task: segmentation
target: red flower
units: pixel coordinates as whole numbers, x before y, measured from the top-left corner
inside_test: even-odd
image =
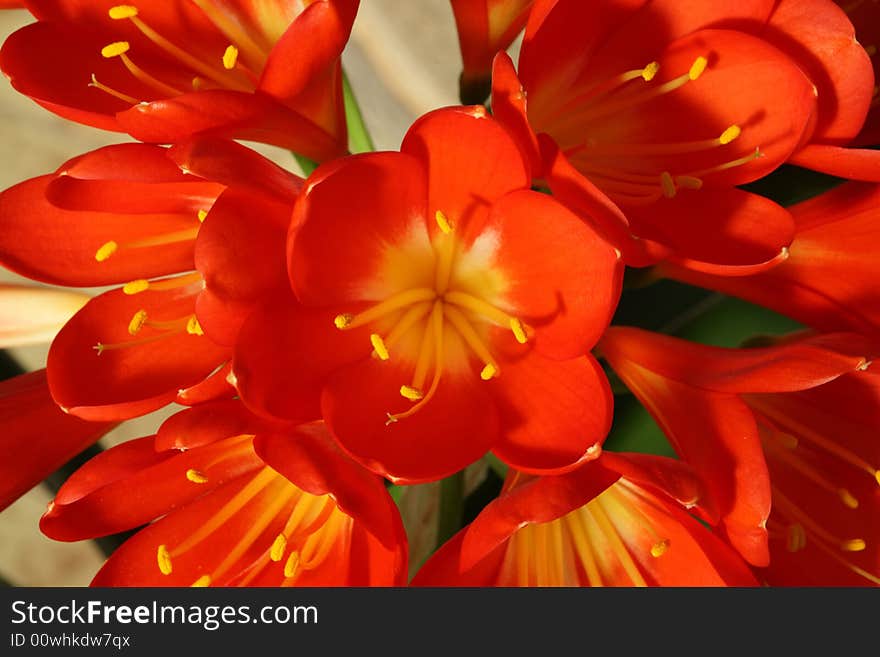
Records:
[[[877,282],[880,278],[880,262],[876,256],[876,245],[880,235],[880,186],[860,183],[848,183],[790,208],[796,223],[796,234],[787,260],[777,267],[758,275],[740,278],[717,277],[691,271],[665,263],[659,266],[658,271],[663,275],[740,297],[782,313],[817,329],[825,331],[851,330],[876,338],[880,336],[880,299]]]
[[[436,479],[457,471],[492,449],[503,460],[527,471],[562,471],[593,455],[609,427],[612,400],[606,379],[588,352],[607,325],[619,294],[621,270],[616,252],[551,197],[528,190],[530,177],[516,147],[502,128],[479,107],[430,112],[410,129],[400,151],[354,156],[323,166],[310,177],[296,207],[288,261],[293,293],[280,293],[244,323],[232,368],[242,400],[262,413],[289,419],[323,417],[345,451],[375,472],[409,482]]]
[[[320,423],[291,428],[267,425],[246,414],[238,401],[223,401],[187,409],[165,422],[158,434],[119,445],[90,460],[65,483],[41,521],[41,529],[52,538],[71,541],[100,536],[150,523],[116,551],[92,581],[95,586],[388,586],[406,583],[406,540],[399,514],[381,482],[338,452]]]
[[[600,343],[601,352],[620,377],[651,413],[678,452],[704,479],[709,498],[700,510],[712,524],[718,523],[731,544],[752,564],[765,567],[769,561],[766,526],[771,506],[771,481],[765,463],[757,419],[742,394],[790,393],[808,389],[866,366],[870,346],[856,335],[842,334],[810,337],[773,347],[749,349],[726,349],[691,343],[663,335],[626,327],[611,327]]]
[[[218,135],[269,142],[321,161],[347,152],[339,57],[348,38],[358,5],[358,0],[307,0],[301,4],[277,0],[262,2],[199,0],[146,0],[130,5],[103,0],[86,3],[76,0],[28,0],[25,4],[39,21],[10,35],[0,52],[0,65],[17,90],[65,118],[106,129],[124,131],[143,141],[162,143],[178,142],[195,135]]]
[[[739,275],[777,263],[792,238],[791,216],[777,204],[734,187],[765,175],[785,161],[800,144],[817,105],[812,83],[795,62],[766,39],[736,28],[764,24],[775,3],[768,0],[734,3],[683,3],[672,0],[627,3],[539,0],[532,9],[519,61],[518,78],[507,55],[499,54],[494,70],[493,111],[515,133],[537,169],[560,200],[589,215],[622,251],[628,265],[641,266],[667,257],[689,267]]]
[[[3,429],[0,439],[0,493],[0,511],[77,454],[91,445],[112,428],[112,424],[87,422],[62,412],[50,397],[44,369],[0,382],[0,423]]]
[[[472,102],[479,103],[485,99],[490,89],[492,60],[498,51],[507,49],[525,25],[533,0],[450,0],[454,14],[458,33],[463,65],[460,83],[462,100],[472,98]]]
[[[282,242],[299,180],[242,146],[229,142],[194,142],[169,150],[139,143],[106,147],[70,161],[53,174],[26,181],[0,194],[0,259],[8,268],[36,280],[71,286],[121,285],[92,299],[69,321],[54,340],[48,356],[48,380],[55,401],[71,413],[92,420],[120,420],[148,412],[175,400],[187,404],[231,390],[221,368],[215,377],[202,382],[231,358],[229,344],[206,337],[196,314],[197,298],[206,293],[203,273],[194,270],[194,245],[203,221],[227,183],[237,186],[226,191],[233,199],[248,193],[254,209],[272,208],[251,223],[282,222],[276,242]],[[279,246],[274,260],[278,277],[284,272],[284,248]],[[209,236],[223,229],[225,201],[221,202],[216,226],[208,230]],[[265,258],[265,268],[271,272],[272,258]],[[277,200],[285,184],[287,199]],[[211,181],[198,174],[212,175]]]
[[[513,473],[500,497],[489,504],[470,525],[461,531],[428,560],[412,581],[416,586],[749,586],[757,584],[749,569],[733,550],[686,512],[684,507],[692,506],[702,493],[695,477],[683,464],[663,457],[605,452],[601,457],[568,474],[531,479],[523,483],[519,473]]]

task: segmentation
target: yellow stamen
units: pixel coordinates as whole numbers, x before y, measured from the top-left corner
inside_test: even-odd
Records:
[[[866,542],[862,539],[851,539],[843,542],[840,547],[844,551],[851,552],[855,552],[862,551],[866,549]]]
[[[463,292],[455,290],[444,293],[444,300],[449,303],[454,304],[460,307],[474,312],[488,319],[499,326],[511,327],[511,323],[515,318],[483,300],[479,298]]]
[[[119,56],[129,51],[130,49],[130,43],[125,41],[120,41],[109,44],[101,49],[101,55],[105,58],[111,58]]]
[[[224,68],[230,70],[234,68],[237,62],[239,52],[237,48],[233,45],[229,45],[226,49],[223,55],[222,60]]]
[[[434,289],[426,288],[413,288],[392,296],[355,316],[348,314],[337,315],[334,319],[335,326],[341,330],[355,328],[366,325],[391,313],[419,302],[433,300],[437,295]]]
[[[88,86],[98,89],[122,101],[132,105],[140,103],[138,99],[118,91],[98,81],[95,75],[91,73],[91,81]]]
[[[411,401],[419,401],[424,397],[424,393],[420,389],[407,385],[403,385],[400,389],[400,394],[405,398]]]
[[[123,293],[127,295],[134,295],[140,293],[149,289],[150,285],[149,281],[145,279],[138,279],[128,283],[123,286]]]
[[[190,587],[196,588],[209,587],[212,581],[210,575],[203,575],[197,579]]]
[[[600,496],[583,508],[592,514],[608,541],[612,550],[617,557],[622,567],[636,587],[646,587],[647,584],[640,572],[631,555],[612,522],[609,518],[604,508],[602,497]]]
[[[147,320],[148,316],[146,310],[139,310],[134,315],[130,321],[128,327],[128,331],[130,335],[136,335],[143,327]]]
[[[118,248],[118,244],[114,241],[108,241],[97,250],[95,256],[95,260],[99,262],[104,262],[116,252]]]
[[[732,125],[723,132],[719,138],[719,142],[723,145],[728,144],[737,139],[741,134],[741,128],[737,125]]]
[[[199,210],[197,214],[197,215],[199,222],[204,222],[208,214],[209,213],[205,210]]]
[[[187,321],[186,328],[187,333],[191,335],[200,336],[204,335],[204,332],[199,323],[195,315],[189,317]]]
[[[496,366],[491,363],[485,365],[480,374],[481,379],[485,381],[491,380],[493,378],[498,375],[498,370]]]
[[[430,334],[431,339],[434,345],[434,374],[430,387],[422,399],[408,410],[397,414],[389,414],[386,426],[405,418],[413,415],[432,399],[438,388],[442,376],[444,359],[443,346],[443,337],[444,317],[442,301],[437,300],[434,305],[429,325],[426,329],[426,335]],[[413,385],[414,388],[421,389],[422,385]],[[426,347],[423,343],[423,350],[427,351]]]
[[[525,344],[529,341],[526,332],[526,328],[520,319],[513,317],[509,321],[509,326],[514,335],[514,336],[518,343]]]
[[[377,334],[374,333],[370,335],[370,340],[375,352],[381,360],[389,360],[390,356],[386,346],[381,337]]]
[[[844,488],[838,489],[838,494],[840,498],[844,505],[851,509],[857,509],[859,506],[859,501],[851,492]]]
[[[138,10],[135,6],[127,5],[119,5],[110,8],[108,12],[110,18],[116,20],[131,18],[138,15]]]
[[[677,176],[675,179],[677,186],[682,188],[694,190],[698,190],[702,188],[704,182],[700,179],[692,176],[688,176]]]
[[[391,348],[414,326],[423,319],[430,313],[433,304],[430,302],[423,302],[412,306],[407,310],[388,334],[384,340],[387,347]]]
[[[667,198],[673,198],[676,196],[677,192],[672,176],[668,171],[664,171],[660,177],[660,184],[663,194]]]
[[[708,66],[708,60],[704,57],[700,55],[694,62],[688,72],[688,76],[691,81],[696,81],[701,76]]]
[[[186,473],[186,478],[190,481],[197,484],[203,484],[208,482],[208,477],[203,473],[195,469],[189,469]]]
[[[604,585],[595,557],[592,550],[589,537],[583,523],[585,519],[579,511],[575,511],[565,516],[564,520],[568,529],[571,534],[575,549],[587,576],[588,582],[591,587],[603,587]]]
[[[292,551],[285,564],[283,572],[285,577],[288,578],[294,577],[297,572],[299,567],[300,557],[299,553],[296,551]]]
[[[350,314],[339,314],[334,319],[334,324],[336,328],[341,330],[349,327],[354,318],[354,316]]]
[[[665,554],[669,546],[669,542],[666,538],[652,545],[650,552],[653,558],[658,558]]]
[[[287,547],[287,538],[282,532],[274,540],[270,549],[270,559],[275,562],[279,562],[283,557]]]
[[[476,355],[485,365],[483,372],[488,374],[490,365],[492,369],[491,378],[499,372],[498,366],[493,356],[472,325],[461,311],[457,310],[454,306],[448,305],[444,308],[445,316],[453,327],[461,336]],[[487,377],[482,380],[488,380]]]
[[[444,234],[448,234],[452,233],[453,229],[451,224],[446,216],[443,212],[438,210],[435,214],[435,219],[438,226]]]
[[[160,571],[163,575],[170,575],[172,571],[172,563],[171,556],[165,544],[163,544],[158,547],[157,554],[157,560]]]
[[[641,73],[641,75],[645,81],[651,81],[656,75],[660,69],[660,65],[657,61],[653,61],[644,67]]]

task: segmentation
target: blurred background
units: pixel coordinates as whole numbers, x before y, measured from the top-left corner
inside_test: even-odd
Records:
[[[342,60],[378,149],[397,149],[404,134],[413,120],[428,110],[457,103],[458,75],[461,65],[454,22],[448,0],[420,0],[411,3],[398,0],[364,0]],[[0,84],[0,190],[29,178],[51,172],[69,158],[102,146],[128,140],[122,135],[81,126],[56,117],[14,91],[5,79]],[[16,586],[86,586],[103,561],[103,554],[92,541],[68,544],[51,541],[39,532],[38,521],[52,495],[46,486],[39,486],[0,513],[0,577]],[[105,447],[129,438],[151,434],[169,411],[164,411],[127,423],[102,439]],[[48,344],[13,349],[8,353],[27,371],[44,367]],[[0,37],[4,38],[33,19],[25,10],[0,10]],[[289,153],[261,146],[255,148],[290,170],[298,170]],[[0,267],[0,282],[14,282],[23,280]]]

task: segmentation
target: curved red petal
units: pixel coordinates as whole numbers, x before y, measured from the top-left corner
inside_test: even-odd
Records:
[[[817,144],[810,144],[796,152],[790,159],[790,163],[835,176],[852,180],[872,182],[880,182],[880,151],[863,148],[847,148],[836,146]]]
[[[540,177],[544,170],[541,160],[537,139],[528,121],[526,94],[514,68],[512,60],[506,52],[499,52],[494,59],[492,73],[492,89],[491,102],[493,115],[505,128],[519,147],[524,161],[530,164],[533,177]]]
[[[162,423],[157,432],[154,446],[157,451],[194,449],[226,438],[255,433],[267,425],[266,421],[257,418],[248,412],[239,400],[230,399],[210,401],[174,414]]]

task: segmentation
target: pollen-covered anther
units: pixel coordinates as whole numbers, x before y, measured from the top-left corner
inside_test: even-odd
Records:
[[[837,491],[840,498],[844,505],[851,509],[857,509],[859,506],[859,501],[851,492],[844,488],[841,488]]]
[[[212,582],[210,575],[203,575],[193,582],[190,586],[193,588],[200,588],[209,587]]]
[[[114,42],[102,48],[101,53],[103,57],[108,59],[120,56],[126,53],[130,50],[130,44],[126,41],[120,41],[118,42]]]
[[[110,8],[108,12],[109,17],[114,20],[121,20],[135,17],[138,15],[138,11],[137,7],[130,5],[119,5]]]
[[[94,257],[97,262],[103,262],[110,258],[118,249],[118,244],[114,241],[108,241],[101,246],[96,252]]]
[[[642,69],[641,74],[642,78],[646,81],[649,82],[654,79],[654,78],[660,69],[660,64],[656,61],[652,61]]]
[[[125,284],[123,287],[123,293],[127,295],[135,295],[148,290],[150,286],[150,282],[145,279],[138,279]]]
[[[846,540],[840,544],[840,549],[847,552],[855,552],[864,551],[866,548],[866,542],[860,538]]]
[[[186,332],[190,335],[201,336],[205,334],[199,322],[195,315],[193,315],[188,318],[186,325]]]
[[[300,558],[299,552],[293,550],[285,563],[283,572],[286,578],[290,578],[295,576],[299,570]]]
[[[498,376],[499,372],[498,368],[492,363],[487,363],[481,371],[480,376],[483,381],[488,381]]]
[[[173,571],[171,556],[166,545],[162,544],[157,548],[157,561],[160,572],[164,575],[170,575]]]
[[[662,539],[651,546],[650,553],[653,558],[658,558],[665,554],[668,549],[670,544],[668,539]]]
[[[191,482],[198,484],[204,484],[208,482],[208,478],[205,474],[198,470],[194,469],[188,469],[186,472],[186,478]]]
[[[528,342],[527,329],[524,323],[519,319],[514,317],[510,319],[509,324],[511,331],[512,331],[517,342],[521,344],[525,344]]]
[[[729,144],[735,140],[741,135],[742,131],[740,126],[734,124],[730,126],[720,135],[719,140],[720,144],[725,145]]]
[[[145,310],[138,310],[133,316],[128,325],[128,333],[131,335],[137,335],[143,327],[147,321],[148,315]]]
[[[437,224],[441,231],[445,234],[451,234],[453,231],[453,226],[446,216],[443,212],[438,210],[435,214],[435,220]]]
[[[689,69],[688,76],[691,81],[696,81],[705,71],[708,65],[707,57],[701,56],[697,58]]]
[[[677,190],[674,179],[668,171],[663,171],[660,177],[660,186],[664,196],[667,198],[673,198],[677,195]]]
[[[224,52],[222,60],[224,68],[231,71],[236,65],[239,53],[238,49],[233,45],[229,45]]]
[[[375,333],[370,335],[371,343],[378,358],[384,361],[390,359],[390,355],[386,346],[381,336]]]
[[[341,330],[346,328],[350,325],[354,318],[353,315],[347,313],[338,315],[334,319],[334,324],[336,328]]]
[[[400,389],[400,395],[409,400],[414,402],[423,399],[424,395],[423,391],[418,388],[412,386],[406,385],[402,385]]]
[[[280,562],[284,555],[287,547],[287,537],[282,533],[276,537],[271,546],[270,551],[270,559],[274,562]]]
[[[208,213],[207,211],[202,209],[198,211],[197,216],[200,223],[205,221],[206,217],[207,217]]]

